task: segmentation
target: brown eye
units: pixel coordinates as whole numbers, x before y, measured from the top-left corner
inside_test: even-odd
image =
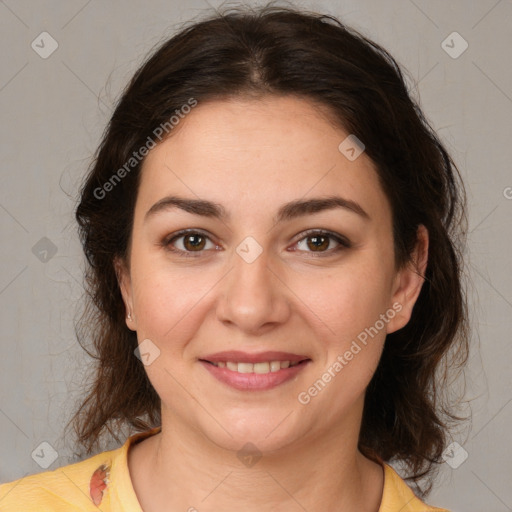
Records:
[[[346,248],[350,248],[351,246],[350,242],[339,235],[329,232],[315,230],[307,232],[305,237],[298,241],[296,245],[300,251],[313,253],[317,253],[321,256],[325,255],[327,256],[337,252]],[[334,247],[329,248],[334,240]]]
[[[328,248],[329,244],[329,237],[321,235],[319,236],[310,236],[306,238],[306,240],[310,240],[312,242],[307,244],[309,249],[310,247],[314,252],[318,249],[324,249]]]
[[[199,234],[190,234],[184,236],[183,244],[186,249],[191,251],[200,250],[204,248],[205,242],[205,237]]]
[[[163,246],[170,251],[185,256],[200,256],[205,249],[215,248],[217,246],[211,242],[210,237],[198,231],[192,230],[185,230],[172,235],[162,242]],[[208,242],[211,244],[210,247],[206,247]]]

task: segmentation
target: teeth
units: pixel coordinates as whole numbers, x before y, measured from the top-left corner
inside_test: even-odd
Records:
[[[279,371],[279,370],[281,367],[281,363],[278,361],[272,361],[270,364],[270,371],[273,372]]]
[[[238,367],[237,371],[240,373],[252,373],[254,370],[254,365],[250,363],[238,363],[237,367]]]
[[[282,369],[295,366],[300,363],[299,361],[295,362],[285,361],[275,361],[254,363],[234,362],[227,361],[227,362],[212,363],[216,366],[222,368],[226,367],[227,369],[241,373],[251,373],[264,374],[272,372],[276,372]]]
[[[255,373],[262,374],[269,373],[270,371],[270,363],[266,362],[259,362],[261,363],[256,363],[253,365],[253,372]]]

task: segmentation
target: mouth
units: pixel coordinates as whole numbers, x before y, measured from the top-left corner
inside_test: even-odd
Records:
[[[216,379],[233,388],[245,391],[268,390],[290,380],[305,368],[312,360],[306,356],[302,355],[280,352],[268,352],[253,354],[237,351],[229,351],[210,355],[198,360]]]

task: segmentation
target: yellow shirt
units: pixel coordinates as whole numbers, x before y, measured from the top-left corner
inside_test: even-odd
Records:
[[[23,477],[17,480],[0,485],[0,512],[91,512],[99,510],[103,512],[143,512],[131,483],[127,460],[128,449],[134,442],[158,433],[162,427],[131,435],[121,447],[100,453],[82,461],[49,471]],[[384,485],[382,501],[378,512],[450,512],[443,509],[428,506],[418,499],[407,485],[389,464],[384,463]]]

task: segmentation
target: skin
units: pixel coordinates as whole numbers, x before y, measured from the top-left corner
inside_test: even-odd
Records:
[[[365,390],[377,366],[387,334],[406,326],[422,285],[428,257],[428,231],[421,225],[412,264],[398,271],[394,266],[391,207],[378,182],[374,164],[364,152],[352,162],[337,149],[348,133],[333,125],[318,106],[302,98],[269,96],[262,99],[233,99],[198,104],[172,132],[172,136],[150,151],[145,160],[136,204],[128,262],[116,261],[120,285],[127,311],[127,327],[137,332],[139,343],[148,338],[160,349],[160,355],[144,369],[162,401],[162,432],[137,444],[130,450],[128,463],[134,489],[145,512],[196,509],[202,512],[224,510],[322,511],[351,510],[377,512],[382,499],[383,467],[363,456],[357,448]],[[216,380],[197,360],[203,356],[232,348],[252,353],[273,350],[304,354],[312,360],[294,379],[267,391],[238,391]],[[346,352],[357,335],[376,322],[396,302],[402,307],[369,342],[306,406],[296,397],[317,381],[338,356]],[[358,202],[371,217],[368,221],[347,209],[329,209],[276,224],[272,221],[280,206],[290,201],[335,194]],[[221,203],[231,216],[229,222],[200,216],[174,208],[143,219],[153,204],[169,194]],[[201,241],[200,253],[183,237],[173,241],[174,247],[200,256],[186,257],[165,249],[161,242],[180,229],[199,228],[210,238]],[[316,250],[306,229],[326,229],[349,239],[353,246],[335,251],[339,244],[330,237]],[[259,257],[249,264],[237,254],[236,247],[249,235],[263,248]],[[263,457],[252,467],[245,466],[236,454],[248,441],[255,445]]]

